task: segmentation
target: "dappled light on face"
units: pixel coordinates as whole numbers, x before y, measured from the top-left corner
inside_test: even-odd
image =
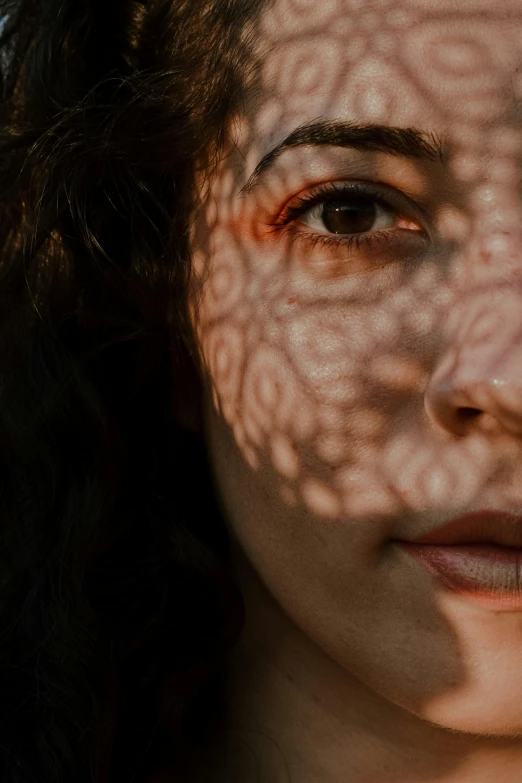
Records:
[[[268,444],[273,437],[282,434],[299,443],[313,437],[317,427],[315,405],[307,394],[297,373],[293,374],[284,352],[262,341],[254,350],[250,350],[244,373],[242,406],[244,413],[245,429],[250,433],[253,445]]]
[[[194,321],[211,396],[207,426],[219,433],[214,459],[224,502],[241,545],[276,596],[313,633],[307,602],[340,607],[335,631],[339,641],[332,653],[355,663],[367,677],[379,680],[381,663],[357,649],[357,622],[378,647],[380,636],[409,633],[411,618],[430,615],[441,638],[427,635],[402,658],[389,658],[400,685],[386,684],[396,701],[418,711],[458,684],[465,695],[474,673],[463,675],[452,626],[441,632],[428,582],[381,552],[391,539],[419,536],[443,521],[472,510],[497,507],[522,512],[522,170],[521,99],[517,79],[522,63],[522,13],[466,10],[432,3],[278,0],[261,24],[259,88],[231,127],[232,139],[207,201],[195,219],[195,270],[202,273],[194,306]],[[349,227],[372,217],[372,203],[378,203],[381,229],[339,232],[319,227],[327,203]],[[350,137],[350,141],[325,142],[319,133],[335,133],[334,123],[390,126],[378,136]],[[453,727],[502,733],[503,727],[462,707]],[[407,673],[424,665],[433,644],[441,664],[414,682]],[[388,593],[371,569],[382,554],[390,581]],[[522,726],[522,712],[512,705],[504,715]],[[306,142],[282,142],[308,126]],[[393,135],[393,129],[419,129],[416,138]],[[314,137],[307,123],[331,123]],[[295,583],[295,602],[286,581],[290,572]],[[317,193],[325,185],[345,190]]]
[[[219,344],[226,357],[219,363],[241,380],[226,418],[243,418],[244,445],[274,454],[273,468],[286,464],[270,441],[293,440],[292,477],[305,481],[316,478],[322,458],[315,464],[310,450],[328,454],[327,444],[343,440],[351,446],[336,447],[337,453],[368,452],[370,438],[376,454],[393,451],[393,437],[400,438],[393,411],[407,410],[409,416],[422,418],[422,397],[437,350],[436,330],[459,315],[455,303],[463,294],[452,282],[445,245],[455,245],[459,268],[466,267],[471,284],[486,268],[491,279],[496,273],[474,247],[477,262],[465,264],[461,259],[477,233],[474,223],[486,228],[475,244],[505,265],[508,252],[516,254],[519,240],[499,235],[499,228],[518,207],[512,191],[519,169],[520,135],[507,119],[501,130],[488,128],[493,105],[506,114],[505,82],[516,60],[517,30],[508,19],[496,23],[495,35],[506,43],[502,52],[491,36],[491,20],[462,14],[462,21],[423,17],[406,3],[377,3],[370,6],[331,0],[316,18],[303,14],[303,2],[276,4],[262,29],[268,41],[277,41],[279,47],[266,61],[262,71],[263,100],[253,119],[253,128],[263,127],[263,137],[276,137],[278,127],[294,120],[294,103],[311,118],[325,114],[399,125],[406,119],[404,104],[411,102],[411,120],[437,132],[444,126],[449,155],[445,177],[454,176],[457,188],[466,187],[468,206],[451,204],[451,195],[440,199],[438,229],[442,240],[427,259],[401,268],[383,258],[383,270],[349,275],[359,261],[340,249],[332,251],[344,269],[335,288],[324,250],[311,250],[263,236],[263,226],[254,223],[255,241],[241,227],[241,200],[230,195],[230,169],[225,165],[214,194],[223,209],[214,232],[213,268],[205,300],[205,324],[201,344]],[[448,464],[448,482],[437,479],[439,509],[452,506],[455,496],[453,470]],[[248,209],[269,210],[275,198],[271,188],[261,188],[255,202],[244,203],[245,223],[253,223]],[[259,142],[256,130],[249,139],[248,122],[242,121],[239,142],[242,155],[249,159]],[[336,422],[331,431],[318,425],[323,407],[340,409],[343,425]],[[244,332],[243,355],[237,335],[230,341],[215,338],[233,322]],[[286,176],[284,168],[275,187],[285,190],[299,174],[299,157]],[[396,49],[384,65],[377,55],[380,39],[395,41]],[[478,347],[492,317],[489,313],[475,330]],[[423,191],[430,188],[415,161],[409,160]],[[226,397],[218,370],[210,371],[220,397]],[[361,421],[373,421],[380,416],[380,428],[359,426]],[[225,230],[229,213],[234,212],[234,233]],[[441,465],[437,450],[424,446],[425,452]],[[388,170],[401,168],[398,159],[387,158]],[[472,300],[467,312],[481,306],[476,296],[465,295]],[[491,158],[486,184],[482,158]],[[474,498],[459,492],[460,502],[472,503]],[[499,190],[491,195],[491,172]],[[374,484],[377,476],[373,470],[367,484]],[[354,41],[365,42],[355,54]],[[330,475],[331,487],[336,487],[335,473]],[[495,208],[484,208],[493,197]],[[346,39],[346,24],[353,34]]]

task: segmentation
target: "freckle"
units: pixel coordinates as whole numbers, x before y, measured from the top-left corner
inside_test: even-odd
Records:
[[[297,297],[293,296],[287,299],[288,304],[293,304],[297,301]]]
[[[410,498],[410,494],[411,494],[408,490],[404,489],[398,488],[393,489],[389,483],[387,485],[389,490],[392,492],[395,491],[404,501],[408,502]]]

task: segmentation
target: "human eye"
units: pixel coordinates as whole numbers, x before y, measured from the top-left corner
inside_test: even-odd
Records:
[[[371,251],[383,249],[385,245],[401,245],[403,249],[412,242],[417,245],[427,240],[426,219],[422,206],[409,197],[393,188],[376,183],[364,182],[334,183],[330,182],[296,198],[287,205],[273,225],[274,229],[280,229],[297,239],[317,245],[335,246],[357,251]]]

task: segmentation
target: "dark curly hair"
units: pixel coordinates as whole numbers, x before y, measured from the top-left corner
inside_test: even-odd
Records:
[[[201,383],[187,316],[187,288],[190,275],[189,230],[196,172],[214,165],[223,142],[226,119],[240,103],[244,86],[255,74],[251,52],[260,0],[0,0],[1,37],[0,218],[0,656],[1,710],[0,777],[2,783],[140,782],[168,762],[181,770],[186,747],[195,747],[217,716],[219,670],[239,636],[243,620],[242,602],[232,576],[227,535],[197,421]]]

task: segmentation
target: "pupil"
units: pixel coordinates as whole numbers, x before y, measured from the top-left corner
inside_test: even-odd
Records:
[[[326,229],[332,233],[343,234],[351,234],[362,233],[371,230],[376,218],[376,206],[374,201],[368,199],[354,198],[349,201],[333,201],[325,204],[323,208],[321,216]]]

